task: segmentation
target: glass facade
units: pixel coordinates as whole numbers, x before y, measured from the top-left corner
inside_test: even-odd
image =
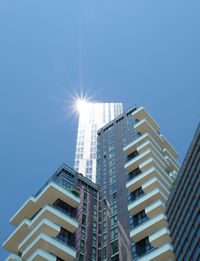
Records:
[[[91,102],[87,102],[83,108],[80,112],[77,139],[75,157],[75,162],[74,167],[77,172],[81,173],[88,178],[94,182],[96,181],[96,166],[97,144],[97,130],[99,129],[109,122],[122,113],[123,109],[122,107],[122,103],[111,103]]]

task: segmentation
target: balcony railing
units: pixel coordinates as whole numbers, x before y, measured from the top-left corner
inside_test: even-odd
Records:
[[[127,174],[127,176],[126,181],[129,182],[130,181],[142,173],[140,169],[138,168],[135,169],[135,170]]]
[[[65,245],[74,251],[76,251],[76,249],[72,246],[67,243],[67,242],[62,240],[62,239],[56,237],[52,237],[52,238],[61,243]]]
[[[148,195],[144,192],[138,195],[133,198],[129,199],[128,202],[129,205],[139,199],[145,196],[146,195]]]
[[[150,220],[151,219],[147,216],[145,216],[142,220],[137,223],[139,224],[134,224],[133,222],[130,226],[130,229],[134,229],[139,226],[144,224]]]

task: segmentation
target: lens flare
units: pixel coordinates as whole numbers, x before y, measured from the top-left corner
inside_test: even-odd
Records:
[[[87,110],[88,104],[87,100],[85,99],[79,99],[78,101],[77,99],[76,106],[79,113]]]

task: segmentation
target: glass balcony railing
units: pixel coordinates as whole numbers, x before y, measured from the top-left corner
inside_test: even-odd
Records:
[[[60,238],[56,237],[52,237],[52,238],[61,243],[65,245],[74,251],[76,251],[76,250],[73,246],[69,245],[66,241],[64,241]]]
[[[131,230],[136,228],[140,226],[141,225],[143,225],[151,219],[147,216],[146,216],[144,217],[139,221],[138,222],[137,224],[132,223],[131,225],[130,223],[130,228]]]
[[[126,182],[128,183],[128,182],[132,180],[136,177],[140,175],[142,173],[140,169],[138,168],[133,171],[127,174]]]
[[[146,194],[147,196],[147,194],[143,192],[144,193],[142,193],[139,195],[135,197],[128,200],[128,205],[129,205],[141,198],[145,196]]]

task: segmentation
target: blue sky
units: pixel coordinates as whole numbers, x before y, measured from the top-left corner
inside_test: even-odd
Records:
[[[199,14],[200,0],[100,0],[75,0],[71,1],[65,0],[0,0],[0,117],[1,121],[0,136],[0,165],[1,181],[0,185],[1,213],[0,218],[1,224],[0,243],[15,229],[7,222],[26,199],[37,191],[42,185],[56,170],[64,162],[73,167],[78,115],[71,112],[72,98],[77,94],[84,93],[96,100],[111,102],[123,102],[125,109],[133,105],[144,106],[159,124],[163,133],[180,154],[179,162],[181,163],[199,121],[200,113],[199,107],[200,93],[200,18]],[[0,253],[1,260],[9,254],[1,248]]]

